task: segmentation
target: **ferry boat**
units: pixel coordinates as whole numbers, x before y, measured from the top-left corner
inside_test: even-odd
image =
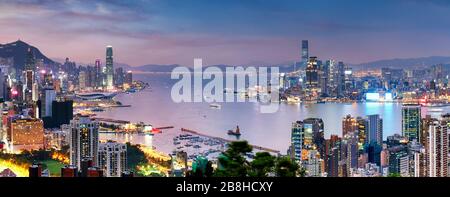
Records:
[[[217,109],[221,109],[221,105],[216,103],[212,103],[211,105],[210,103],[210,108]]]
[[[240,131],[239,126],[237,126],[235,131],[231,130],[230,131],[229,129],[227,134],[229,135],[240,136],[241,135]]]

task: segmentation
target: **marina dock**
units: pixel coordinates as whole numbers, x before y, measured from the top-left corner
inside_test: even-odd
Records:
[[[227,142],[229,143],[234,141],[232,140],[231,140],[219,137],[209,135],[205,134],[192,130],[184,128],[181,128],[181,131],[184,132],[190,133],[192,134],[201,136],[215,139]],[[251,147],[258,150],[270,152],[278,154],[280,153],[280,151],[264,147],[260,146],[254,145],[249,144]]]

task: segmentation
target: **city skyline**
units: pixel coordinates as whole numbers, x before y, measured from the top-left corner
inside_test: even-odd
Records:
[[[321,1],[317,2],[289,1],[278,2],[272,1],[253,1],[244,3],[233,1],[194,1],[189,3],[176,1],[155,1],[136,1],[125,3],[118,1],[98,1],[88,4],[78,1],[9,1],[1,7],[0,24],[9,27],[0,31],[0,43],[8,43],[20,39],[40,47],[49,57],[62,59],[68,57],[79,62],[89,63],[102,56],[101,49],[111,44],[117,52],[116,61],[136,66],[147,64],[172,64],[191,65],[193,58],[203,57],[208,65],[219,64],[241,65],[246,64],[276,64],[300,60],[301,40],[310,40],[310,55],[328,59],[337,59],[349,63],[361,63],[383,59],[450,55],[448,32],[445,19],[450,8],[446,1],[388,1],[366,2],[350,1],[344,4],[339,1]]]

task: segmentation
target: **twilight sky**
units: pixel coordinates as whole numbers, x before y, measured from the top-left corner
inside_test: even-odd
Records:
[[[117,0],[63,0],[59,1],[47,0],[0,0],[0,43],[13,42],[19,38],[37,47],[50,58],[63,58],[68,57],[77,62],[93,63],[96,58],[104,59],[106,45],[113,45],[116,61],[136,66],[146,64],[176,64],[193,65],[193,58],[202,57],[205,64],[229,64],[236,65],[264,63],[268,64],[289,62],[300,59],[300,41],[307,38],[310,42],[310,55],[317,56],[321,59],[336,59],[351,63],[361,63],[381,59],[431,56],[435,55],[450,56],[450,0],[316,0],[312,1],[300,0]]]

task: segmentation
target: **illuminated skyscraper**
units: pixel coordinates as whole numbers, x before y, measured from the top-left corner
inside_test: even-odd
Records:
[[[306,65],[307,61],[308,63],[309,57],[309,51],[308,40],[302,40],[301,57],[301,61],[303,65]]]
[[[99,59],[96,59],[95,64],[95,87],[98,88],[102,87],[103,76],[102,74],[101,63]]]
[[[420,105],[403,105],[402,110],[402,134],[403,136],[408,138],[409,141],[417,140],[418,142],[420,133],[421,125],[421,110]]]
[[[67,127],[69,135],[70,152],[70,164],[75,166],[79,169],[81,169],[81,161],[84,159],[92,159],[94,167],[98,164],[98,142],[99,144],[98,135],[98,131],[99,127],[98,122],[91,121],[89,117],[87,116],[78,115],[71,121],[69,126]]]
[[[428,177],[447,177],[448,169],[448,148],[449,144],[448,139],[448,127],[446,121],[439,121],[435,118],[428,128],[428,135],[427,142],[425,145],[426,156],[427,172]]]
[[[107,89],[113,89],[114,87],[114,76],[113,59],[113,50],[112,46],[107,46],[106,51],[106,67],[105,71],[106,77],[106,85]]]
[[[304,132],[303,123],[302,121],[297,121],[292,123],[291,138],[291,157],[296,161],[301,161],[301,155],[303,147]]]
[[[319,85],[319,66],[316,57],[310,57],[306,67],[306,93],[309,98],[310,96],[310,99],[313,99],[318,97],[320,92]]]
[[[292,124],[291,141],[291,156],[297,161],[301,161],[302,150],[318,150],[320,154],[324,155],[325,149],[324,129],[324,125],[322,119],[316,118],[309,118],[302,121],[297,121]]]
[[[367,117],[366,134],[366,142],[369,143],[375,142],[376,143],[379,145],[382,145],[383,141],[383,122],[381,118],[380,118],[378,114],[374,115],[370,115]]]
[[[356,118],[352,117],[351,115],[347,115],[347,116],[343,118],[342,123],[342,134],[343,138],[347,133],[349,133],[353,132],[358,131],[358,124]]]

